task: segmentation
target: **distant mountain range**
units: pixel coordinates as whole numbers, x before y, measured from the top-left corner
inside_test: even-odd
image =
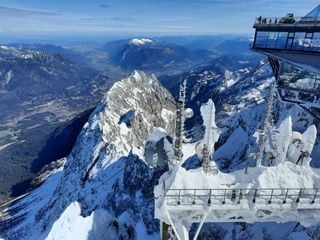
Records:
[[[197,50],[206,49],[212,51],[219,51],[228,50],[228,52],[232,52],[235,54],[240,54],[239,49],[243,53],[250,53],[251,37],[247,35],[215,35],[211,36],[175,36],[161,37],[157,38],[158,40],[169,43],[179,45],[191,50]],[[231,47],[227,49],[225,48],[223,49],[221,48],[226,45],[228,45]],[[243,47],[239,48],[239,46],[240,45]]]
[[[92,108],[101,98],[110,84],[110,79],[91,67],[73,62],[60,55],[41,51],[38,49],[54,49],[61,53],[68,51],[58,47],[35,45],[7,45],[0,47],[0,123],[0,161],[2,165],[0,169],[0,198],[11,194],[18,195],[25,190],[36,172],[47,163],[64,155],[72,145],[72,138],[76,139],[78,129],[71,130],[78,123],[74,123],[73,119],[80,115],[88,117],[87,110]],[[50,142],[51,136],[60,141]],[[64,138],[70,142],[71,146],[65,143]],[[61,129],[70,126],[69,131]],[[10,190],[14,184],[18,184],[14,188]],[[77,121],[83,121],[81,116]],[[65,136],[59,138],[59,133]],[[52,154],[43,154],[47,151]]]
[[[41,44],[35,43],[31,44],[19,43],[14,43],[10,44],[6,44],[6,46],[12,47],[20,51],[37,51],[50,54],[58,54],[65,59],[69,60],[74,62],[83,64],[88,63],[88,59],[83,55],[75,51],[60,46],[49,44]]]
[[[195,67],[206,63],[212,57],[213,53],[205,49],[199,50],[191,50],[182,46],[151,39],[141,39],[133,39],[129,40],[123,40],[106,43],[103,48],[103,49],[108,55],[112,63],[119,66],[125,70],[131,71],[135,69],[145,70],[146,71],[156,73],[165,73],[189,70]]]

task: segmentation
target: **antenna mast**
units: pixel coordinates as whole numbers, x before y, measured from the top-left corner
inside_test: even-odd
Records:
[[[174,151],[175,159],[176,163],[181,163],[183,157],[182,148],[183,141],[184,137],[184,125],[186,117],[185,116],[185,108],[186,90],[186,86],[187,82],[185,79],[180,86],[179,97],[177,105],[176,115],[175,130],[175,140]]]

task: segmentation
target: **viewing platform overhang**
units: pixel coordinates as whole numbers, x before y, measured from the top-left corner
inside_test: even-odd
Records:
[[[252,50],[266,55],[279,61],[283,61],[288,63],[315,73],[320,74],[320,19],[306,17],[298,18],[290,16],[282,18],[268,18],[260,17],[256,19],[253,26],[255,29],[254,42],[253,40]]]
[[[317,74],[320,74],[320,52],[318,53],[311,52],[307,52],[288,50],[270,49],[262,47],[252,47],[251,50],[268,56],[283,62],[291,64],[298,67]]]

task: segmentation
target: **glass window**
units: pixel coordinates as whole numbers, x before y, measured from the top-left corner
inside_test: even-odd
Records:
[[[295,39],[304,39],[306,34],[305,32],[296,32],[295,35]]]
[[[277,39],[278,37],[278,32],[269,32],[269,34],[268,38],[271,39]]]
[[[312,50],[315,51],[320,51],[320,33],[314,33],[311,45]]]
[[[255,43],[255,47],[258,47],[262,48],[266,47],[267,43],[267,37],[257,37]]]
[[[293,36],[294,38],[295,33],[293,32],[289,32],[288,35],[288,37],[292,38]]]
[[[296,32],[295,35],[293,45],[293,47],[291,48],[296,49],[302,49],[304,45],[304,41],[306,33],[304,32]]]
[[[276,48],[276,45],[278,37],[278,32],[270,32],[268,38],[268,48]]]
[[[287,38],[288,33],[286,32],[279,32],[278,35],[279,38]]]
[[[293,39],[291,38],[287,40],[285,48],[288,49],[292,49],[293,45]]]
[[[313,36],[314,39],[320,39],[320,33],[319,32],[315,32]]]
[[[275,48],[277,48],[281,49],[285,48],[288,34],[287,32],[280,32],[278,33],[278,37],[277,39]]]
[[[258,31],[257,33],[257,37],[267,37],[269,33],[269,32],[262,31]]]
[[[304,37],[311,39],[313,37],[313,33],[306,33],[306,36]]]
[[[282,38],[279,37],[276,44],[276,48],[278,48],[282,49],[286,47],[287,38],[280,37]]]

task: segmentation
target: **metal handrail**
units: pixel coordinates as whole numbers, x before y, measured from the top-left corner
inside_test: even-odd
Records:
[[[174,205],[203,205],[207,204],[211,206],[212,200],[221,200],[221,204],[225,204],[228,199],[233,201],[237,201],[238,204],[245,198],[255,204],[257,199],[262,198],[269,204],[276,200],[278,201],[281,200],[282,204],[286,204],[288,200],[294,201],[297,203],[299,203],[301,199],[305,199],[310,200],[310,204],[314,204],[315,202],[320,196],[318,196],[319,188],[251,188],[226,188],[204,189],[189,188],[185,189],[169,189],[165,190],[164,199],[174,199]],[[187,203],[183,203],[185,199],[188,199]]]
[[[171,191],[188,190],[202,190],[221,190],[256,190],[254,189],[263,190],[285,190],[283,189],[298,190],[303,189],[308,190],[312,190],[317,189],[319,188],[202,188],[180,188],[182,189],[176,188],[169,188],[171,189],[166,189],[166,191]]]
[[[258,17],[255,19],[254,26],[259,25],[286,25],[290,26],[301,25],[320,25],[320,18],[302,17],[294,17],[290,18],[286,17]]]

